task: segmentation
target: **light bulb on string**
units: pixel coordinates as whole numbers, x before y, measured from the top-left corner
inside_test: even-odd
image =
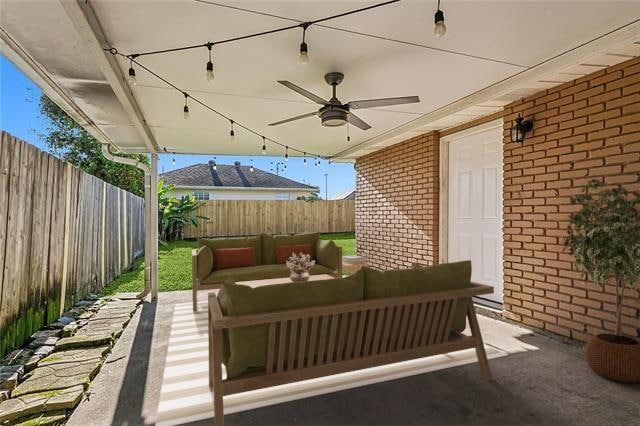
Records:
[[[302,40],[299,51],[300,53],[299,60],[300,64],[307,65],[309,60],[308,53],[308,46],[305,40],[306,33],[306,29],[307,29],[309,25],[308,23],[304,23],[300,25],[303,29],[303,33]]]
[[[250,172],[254,172],[253,160],[251,160],[250,168]]]
[[[303,163],[306,167],[307,163],[306,156],[306,152],[304,152],[303,155]]]
[[[262,150],[262,155],[266,155],[266,140],[264,136],[262,137],[263,141]]]
[[[230,127],[231,125],[230,134],[230,139],[232,143],[235,139],[234,125],[234,121],[232,120],[230,120]]]
[[[206,64],[206,80],[210,82],[214,80],[213,65],[211,56],[211,52],[213,44],[209,42],[206,46],[208,50],[208,61]]]
[[[346,126],[347,130],[347,142],[350,142],[350,132],[349,125],[347,122]]]
[[[284,160],[285,162],[288,161],[288,146],[286,146],[285,149],[285,153]]]
[[[189,108],[187,103],[188,97],[189,95],[185,92],[183,92],[183,94],[185,98],[185,102],[183,110],[183,115],[184,119],[188,119],[190,114]]]
[[[445,35],[446,31],[446,26],[444,22],[445,18],[444,19],[444,14],[440,9],[440,0],[438,0],[437,10],[434,16],[434,24],[435,22],[434,31],[434,35],[437,37],[441,37]]]
[[[133,86],[135,86],[137,83],[136,75],[135,70],[133,67],[133,62],[131,58],[130,59],[130,67],[128,71],[128,83]]]
[[[172,160],[172,165],[175,165],[176,163],[175,156]]]

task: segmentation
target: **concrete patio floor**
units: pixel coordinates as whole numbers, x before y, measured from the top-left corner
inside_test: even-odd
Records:
[[[476,359],[464,351],[445,357],[422,360],[382,372],[374,368],[357,377],[334,377],[320,384],[327,390],[345,389],[345,382],[358,380],[357,387],[294,400],[306,394],[297,387],[294,396],[284,385],[253,406],[242,401],[243,394],[225,399],[227,411],[246,410],[227,415],[225,419],[227,425],[378,425],[473,424],[636,424],[640,415],[640,386],[621,385],[607,381],[593,374],[585,363],[582,350],[504,322],[480,316],[480,323],[494,378],[493,382],[482,381]],[[161,397],[168,351],[171,356],[170,340],[175,342],[175,316],[188,317],[191,292],[161,293],[157,302],[144,303],[121,337],[89,390],[88,396],[70,418],[69,425],[130,425],[162,423],[167,424],[211,424],[211,419],[194,420],[178,410],[168,422],[164,411],[167,395]],[[202,327],[206,297],[201,295],[201,313],[195,318],[196,332],[206,336],[206,326]],[[206,373],[197,371],[192,380],[206,383]]]

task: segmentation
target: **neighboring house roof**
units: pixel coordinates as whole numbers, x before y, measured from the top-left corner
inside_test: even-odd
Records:
[[[334,199],[337,200],[355,200],[356,196],[356,191],[357,190],[353,189],[341,193],[337,195]]]
[[[169,184],[172,184],[177,187],[213,187],[256,188],[297,189],[316,191],[318,188],[267,172],[254,167],[252,172],[250,166],[242,166],[237,160],[234,165],[217,164],[215,171],[213,162],[206,164],[197,164],[161,174],[159,177]]]

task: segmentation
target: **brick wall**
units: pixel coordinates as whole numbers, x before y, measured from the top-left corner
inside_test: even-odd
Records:
[[[434,132],[417,137],[358,159],[356,163],[357,172],[356,227],[357,253],[365,257],[369,266],[384,269],[410,266],[414,263],[433,264],[438,262],[438,200],[439,188],[438,169],[439,141],[438,134]]]
[[[563,246],[570,214],[577,207],[570,205],[570,197],[580,191],[580,187],[595,178],[604,180],[605,184],[622,184],[633,190],[640,190],[638,175],[640,171],[640,57],[540,93],[508,106],[505,111],[504,138],[504,260],[505,283],[504,306],[506,317],[574,339],[585,340],[590,335],[614,330],[614,286],[607,286],[604,291],[572,270],[572,259]],[[625,334],[640,335],[640,298],[637,290],[627,294],[623,321]],[[523,145],[510,143],[508,130],[519,113],[534,120],[534,130]]]
[[[622,184],[633,190],[640,190],[640,57],[537,94],[507,106],[504,115],[504,315],[519,322],[578,340],[586,340],[589,335],[614,331],[615,288],[609,285],[603,290],[571,269],[573,260],[564,247],[570,213],[576,209],[569,201],[590,179],[601,178],[607,185]],[[363,157],[356,162],[357,173],[356,228],[358,254],[364,256],[370,266],[382,269],[410,266],[414,262],[430,264],[438,262],[438,132],[432,132]],[[636,290],[628,292],[623,313],[623,332],[640,336],[640,293]],[[523,145],[510,143],[509,129],[518,114],[534,120],[534,129]]]

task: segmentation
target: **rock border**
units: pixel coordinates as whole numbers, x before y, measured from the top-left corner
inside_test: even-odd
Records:
[[[100,297],[91,295],[63,314],[56,322],[33,334],[24,346],[11,352],[0,361],[0,426],[20,424],[39,425],[63,424],[83,397],[90,383],[101,369],[107,355],[126,327],[142,301],[133,294],[119,294],[111,297]]]

